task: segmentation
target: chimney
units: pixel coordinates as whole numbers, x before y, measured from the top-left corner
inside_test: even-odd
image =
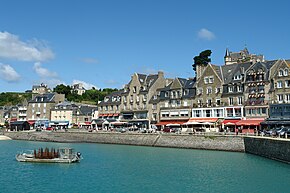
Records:
[[[164,72],[160,71],[158,71],[158,77],[164,77]]]

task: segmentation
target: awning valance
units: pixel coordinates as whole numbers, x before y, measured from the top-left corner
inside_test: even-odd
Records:
[[[218,118],[191,118],[185,123],[183,124],[188,125],[203,124],[213,124],[218,121]]]
[[[168,126],[178,126],[183,124],[188,120],[169,120],[167,121],[161,121],[158,123],[154,125],[159,126],[163,126],[161,125]]]
[[[244,119],[246,120],[241,120],[236,123],[236,125],[241,126],[252,126],[250,125],[256,126],[261,125],[259,124],[265,120],[263,119]]]
[[[226,119],[228,120],[224,120],[222,123],[222,124],[227,125],[237,125],[235,124],[241,120],[239,119]]]

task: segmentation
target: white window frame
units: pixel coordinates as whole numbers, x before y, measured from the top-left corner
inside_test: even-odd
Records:
[[[282,88],[282,81],[277,81],[277,88]]]

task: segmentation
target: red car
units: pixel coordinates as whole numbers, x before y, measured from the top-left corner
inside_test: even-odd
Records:
[[[51,131],[54,129],[51,127],[47,127],[46,130]]]

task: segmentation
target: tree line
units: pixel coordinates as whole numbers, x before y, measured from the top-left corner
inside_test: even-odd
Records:
[[[68,101],[81,102],[87,102],[95,104],[99,103],[97,102],[103,100],[105,96],[115,91],[118,91],[118,89],[114,88],[115,89],[110,88],[98,89],[93,88],[85,91],[86,92],[82,95],[78,95],[77,92],[72,89],[71,86],[62,84],[58,85],[52,90],[55,92],[61,94],[65,94],[65,96]]]

